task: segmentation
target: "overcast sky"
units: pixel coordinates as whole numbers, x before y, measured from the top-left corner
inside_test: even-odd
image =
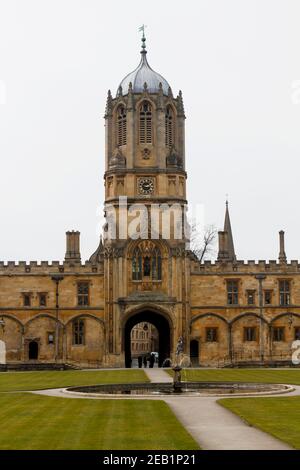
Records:
[[[300,259],[299,179],[300,131],[300,4],[298,0],[175,0],[153,1],[47,0],[0,0],[0,156],[1,160],[0,207],[0,260],[50,260],[63,259],[65,250],[65,231],[71,229],[81,230],[82,259],[88,258],[99,242],[99,218],[103,205],[104,137],[103,119],[107,90],[111,89],[114,94],[122,78],[136,67],[139,61],[140,40],[139,25],[146,23],[148,59],[151,66],[168,80],[175,94],[182,89],[186,113],[186,151],[188,178],[188,196],[191,204],[204,204],[206,223],[222,228],[226,193],[229,193],[231,217],[238,259],[275,259],[278,255],[278,230],[286,230],[288,259]]]

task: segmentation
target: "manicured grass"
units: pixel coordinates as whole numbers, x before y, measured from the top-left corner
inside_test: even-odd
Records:
[[[300,449],[300,397],[281,398],[262,398],[222,399],[217,402],[223,406],[235,413],[250,424],[272,435],[285,442],[296,449]]]
[[[289,369],[285,370],[269,369],[186,369],[182,371],[182,381],[195,381],[214,382],[218,381],[239,382],[276,383],[291,384],[300,385],[300,369]],[[169,374],[173,376],[173,370],[168,370]]]
[[[110,383],[147,382],[149,381],[143,370],[130,370],[76,371],[75,370],[65,371],[51,371],[29,372],[0,372],[0,392],[11,391],[19,391],[56,388],[71,386],[89,385]]]
[[[13,394],[5,393],[0,395],[0,420],[1,424],[0,439],[0,449],[21,449],[46,450],[62,449],[66,450],[95,449],[125,449],[168,450],[199,449],[198,445],[178,421],[164,401],[144,400],[98,400],[61,398],[35,395],[28,393]]]

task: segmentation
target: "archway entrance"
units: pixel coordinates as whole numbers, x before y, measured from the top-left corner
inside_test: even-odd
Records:
[[[131,350],[131,332],[133,327],[139,323],[146,322],[154,325],[158,332],[158,365],[160,368],[164,361],[164,360],[170,357],[170,346],[171,342],[170,333],[170,326],[168,320],[162,315],[152,311],[146,310],[134,315],[128,319],[125,325],[124,332],[124,341],[125,363],[125,367],[130,368],[132,363]]]
[[[199,341],[197,340],[191,340],[190,343],[190,357],[192,366],[199,366]]]
[[[29,344],[28,349],[29,347],[29,360],[34,360],[38,359],[38,343],[35,341],[31,341]]]

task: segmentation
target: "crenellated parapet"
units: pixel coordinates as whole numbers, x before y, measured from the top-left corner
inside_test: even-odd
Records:
[[[300,273],[300,262],[297,260],[292,260],[289,262],[279,262],[275,260],[246,260],[248,261],[238,260],[234,262],[224,261],[217,261],[213,262],[209,260],[205,261],[201,264],[193,259],[191,265],[191,274],[227,274],[225,275],[246,274],[271,273],[278,274],[291,274]]]
[[[58,261],[28,261],[30,262],[22,261],[17,262],[15,261],[0,261],[0,275],[52,275],[56,273],[72,274],[70,275],[78,274],[103,273],[103,263],[100,262],[94,263],[90,261],[80,262],[70,262],[66,261],[62,262]]]

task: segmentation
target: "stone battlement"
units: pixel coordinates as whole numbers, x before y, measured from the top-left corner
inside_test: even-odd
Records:
[[[96,264],[89,261],[82,263],[79,261],[66,261],[62,262],[54,260],[56,261],[28,261],[30,262],[22,261],[6,261],[0,261],[0,275],[19,274],[38,274],[45,275],[59,273],[78,273],[76,272],[85,273],[92,272],[99,273],[103,273],[103,265],[98,263]]]
[[[219,261],[214,262],[207,260],[200,264],[195,261],[192,262],[192,274],[203,273],[226,273],[230,274],[241,273],[250,273],[254,271],[256,273],[267,273],[269,272],[281,274],[289,273],[293,274],[299,272],[300,274],[300,264],[298,260],[292,260],[286,263],[281,263],[276,260],[257,260],[259,261],[251,260],[238,260],[233,262]]]

